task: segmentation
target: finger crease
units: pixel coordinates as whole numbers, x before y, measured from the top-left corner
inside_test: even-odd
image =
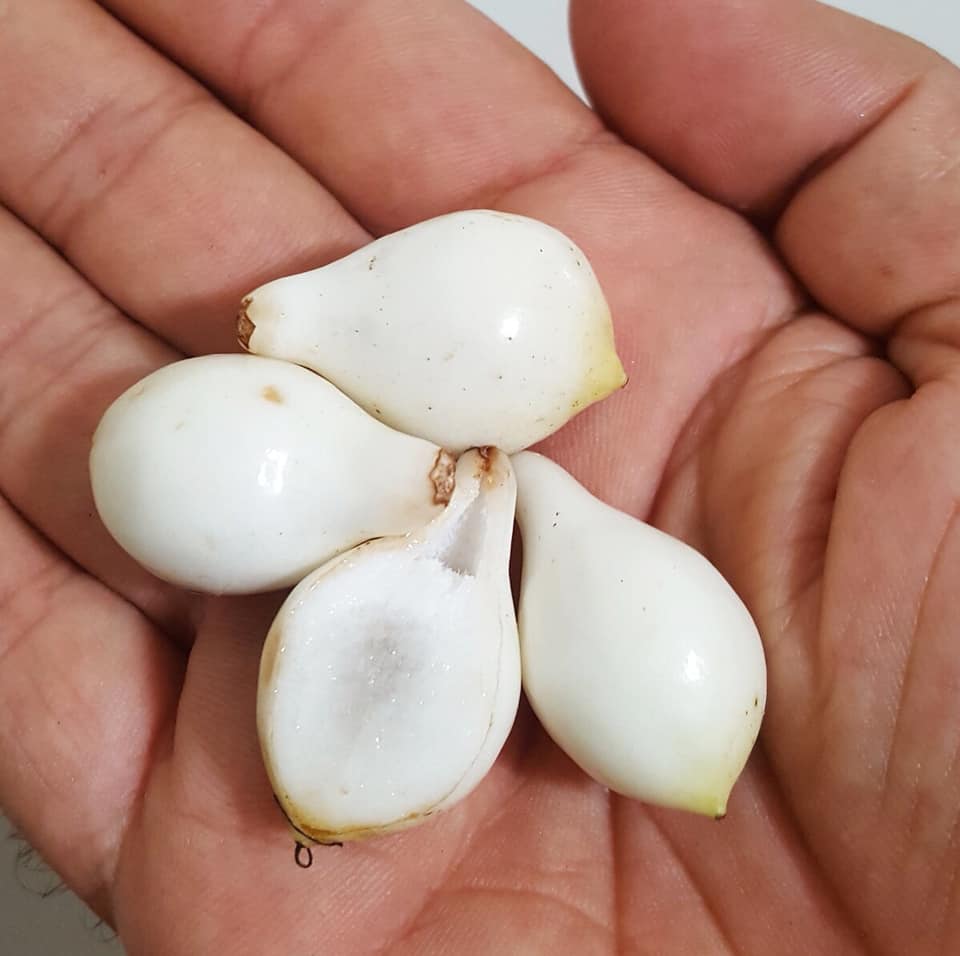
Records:
[[[114,190],[137,169],[143,160],[182,119],[198,107],[209,108],[214,102],[206,92],[192,85],[185,91],[178,85],[163,90],[144,102],[120,109],[117,98],[101,103],[79,122],[46,162],[40,174],[34,178],[34,188],[41,194],[54,193],[37,217],[39,231],[50,239],[53,245],[66,252],[86,217],[110,191]],[[58,189],[51,180],[61,179]]]
[[[853,135],[825,150],[803,168],[786,191],[777,208],[773,210],[770,219],[772,223],[771,231],[775,234],[778,225],[794,201],[807,185],[826,172],[852,150],[912,98],[924,79],[922,75],[913,79],[893,95],[872,120],[856,130]]]
[[[717,908],[710,899],[707,891],[701,887],[699,879],[690,867],[681,852],[667,832],[668,828],[663,826],[650,816],[659,835],[671,852],[680,869],[699,898],[706,914],[723,944],[725,951],[732,956],[736,956],[740,951]]]
[[[0,608],[4,624],[0,646],[0,667],[17,652],[29,636],[47,616],[54,597],[68,582],[72,576],[74,569],[48,556],[41,564],[31,564],[28,587],[21,574],[9,581],[0,593]],[[4,502],[5,506],[12,508],[9,503]]]
[[[510,181],[504,185],[490,184],[470,195],[465,196],[461,204],[461,208],[500,208],[504,206],[511,194],[533,184],[565,171],[582,157],[596,149],[621,146],[622,142],[618,136],[604,127],[595,125],[586,133],[571,140],[528,172],[510,177]]]
[[[315,57],[338,26],[350,14],[356,12],[349,3],[339,3],[333,10],[325,9],[321,22],[311,25],[302,22],[303,4],[292,0],[267,0],[245,29],[244,37],[235,54],[235,78],[232,85],[238,91],[227,98],[230,104],[242,119],[255,119],[267,114],[265,105],[273,95],[284,88],[302,68],[315,64]],[[273,24],[283,24],[284,33],[297,37],[295,44],[283,57],[281,63],[272,71],[265,71],[258,53]],[[257,77],[256,81],[246,80],[247,74]],[[251,64],[257,62],[257,69],[252,69]]]
[[[912,640],[903,673],[890,745],[881,774],[881,790],[885,800],[891,795],[890,775],[904,731],[904,712],[907,708],[906,702],[915,678],[918,655],[926,649],[927,645]],[[931,584],[935,580],[939,581],[942,562],[947,543],[960,522],[960,502],[955,502],[937,542],[930,560],[928,573],[924,576],[922,589],[918,602],[911,633],[916,635],[926,614]],[[914,799],[918,799],[919,793],[914,793]]]

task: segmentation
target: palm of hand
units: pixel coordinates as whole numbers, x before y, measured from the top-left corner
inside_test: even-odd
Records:
[[[0,738],[0,797],[58,869],[118,925],[131,953],[599,952],[709,953],[949,951],[960,935],[955,836],[960,663],[951,656],[950,627],[959,603],[949,584],[960,563],[955,454],[957,383],[940,310],[918,314],[889,337],[890,364],[858,328],[885,335],[890,326],[853,307],[847,324],[809,310],[765,241],[737,215],[700,197],[604,133],[519,53],[485,32],[483,40],[530,103],[522,119],[548,114],[576,134],[559,150],[543,122],[491,173],[482,129],[463,177],[438,179],[428,156],[392,158],[397,170],[361,150],[318,171],[356,216],[384,230],[456,205],[497,204],[565,227],[588,249],[613,304],[631,388],[576,420],[545,448],[608,502],[645,516],[708,553],[743,595],[764,633],[770,677],[768,713],[760,744],[721,824],[613,798],[568,763],[525,711],[494,771],[467,803],[417,830],[365,845],[321,849],[311,872],[299,871],[261,768],[253,717],[259,644],[275,604],[268,598],[195,602],[154,583],[108,544],[78,499],[88,435],[104,405],[124,385],[173,353],[98,304],[71,359],[74,365],[35,416],[5,438],[22,474],[3,475],[6,495],[59,547],[89,570],[90,578],[66,564],[5,511],[3,533],[26,559],[2,581],[10,614],[0,692],[12,719]],[[282,174],[291,181],[241,212],[216,205],[209,230],[144,200],[158,172],[143,158],[99,211],[41,213],[38,186],[17,209],[130,314],[184,351],[223,348],[232,303],[267,274],[290,271],[363,241],[363,232],[332,199],[272,147],[227,124],[218,105],[209,142],[247,147],[250,182]],[[808,187],[780,219],[777,240],[793,268],[810,272],[819,297],[845,304],[836,279],[816,260],[818,195]],[[174,261],[150,263],[142,295],[104,263],[112,256],[146,259],[131,223],[150,204],[185,250]],[[3,219],[0,259],[22,275],[83,291],[43,249]],[[264,95],[249,109],[308,166],[314,144],[295,138]],[[23,396],[37,345],[8,350],[11,390]],[[144,22],[190,62],[190,43],[158,12]],[[109,224],[121,234],[103,253],[82,248],[86,230]],[[197,257],[233,270],[218,287],[195,275]],[[454,81],[448,104],[480,116],[475,99]],[[933,260],[915,282],[921,293],[941,281]],[[261,261],[264,234],[278,247],[282,267]],[[226,231],[240,251],[201,251]],[[38,482],[34,476],[56,450],[62,469]],[[335,104],[317,106],[328,129],[342,121]],[[103,336],[110,344],[91,362],[88,343]],[[95,128],[73,150],[110,139]],[[305,106],[286,90],[294,126]],[[77,15],[106,54],[122,57]],[[27,314],[32,300],[26,284],[15,300]],[[690,177],[722,196],[704,170]],[[363,191],[376,179],[383,192],[371,201]],[[0,195],[13,175],[0,163]],[[133,143],[150,140],[133,122]]]

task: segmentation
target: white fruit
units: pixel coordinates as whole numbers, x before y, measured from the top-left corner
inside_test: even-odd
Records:
[[[276,796],[301,842],[340,842],[412,825],[465,797],[485,775],[503,745],[515,718],[520,688],[519,650],[508,571],[516,489],[508,457],[494,450],[465,453],[457,464],[456,488],[447,509],[427,527],[407,537],[370,542],[342,555],[308,576],[292,592],[273,622],[262,656],[258,694],[258,723],[264,759]]]
[[[371,417],[318,375],[288,363],[254,356],[218,355],[186,360],[161,368],[121,395],[106,411],[94,437],[90,460],[91,478],[96,506],[108,530],[128,553],[163,579],[191,589],[215,593],[249,593],[291,585],[328,558],[374,536],[406,533],[442,512],[449,490],[452,459],[431,443],[395,432]]]
[[[529,451],[514,457],[518,486],[518,516],[523,542],[523,566],[519,616],[524,688],[540,720],[554,741],[590,775],[621,795],[716,816],[724,814],[728,796],[756,740],[765,704],[766,674],[761,640],[747,609],[716,569],[701,555],[683,543],[598,501],[556,464]]]
[[[622,386],[626,378],[615,350],[609,310],[594,273],[583,252],[561,233],[533,219],[483,209],[440,216],[384,237],[323,268],[269,282],[246,297],[239,319],[240,341],[248,350],[308,366],[333,382],[369,412],[399,430],[425,438],[453,451],[489,445],[511,453],[542,440],[587,406]]]

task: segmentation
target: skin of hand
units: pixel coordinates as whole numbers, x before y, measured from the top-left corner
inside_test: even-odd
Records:
[[[806,0],[573,0],[574,48],[595,112],[578,101],[542,64],[467,5],[449,0],[288,0],[239,5],[222,0],[0,0],[0,272],[6,283],[0,323],[0,805],[63,878],[117,929],[130,954],[657,954],[935,954],[960,952],[960,110],[960,73],[909,40]],[[278,599],[204,600],[158,583],[114,546],[94,515],[85,464],[91,433],[105,406],[133,380],[181,355],[234,349],[232,318],[241,294],[269,278],[322,264],[383,233],[448,210],[484,206],[531,215],[567,231],[589,254],[610,299],[630,386],[551,438],[543,448],[609,503],[648,519],[706,552],[744,597],[765,636],[770,698],[762,737],[721,823],[621,800],[584,777],[549,741],[526,711],[492,774],[468,801],[424,827],[371,843],[317,851],[313,869],[300,871],[261,766],[253,719],[259,646]]]

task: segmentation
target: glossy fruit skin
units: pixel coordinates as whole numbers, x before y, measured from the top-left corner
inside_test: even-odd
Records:
[[[441,216],[386,236],[325,267],[270,282],[247,296],[239,320],[240,342],[250,351],[302,364],[322,374],[373,415],[404,432],[420,436],[453,451],[490,445],[511,454],[543,439],[589,405],[624,385],[626,378],[615,348],[609,309],[587,257],[562,233],[534,219],[487,210],[472,210]]]
[[[430,476],[441,450],[426,441],[397,433],[371,417],[316,374],[285,362],[248,355],[213,355],[179,361],[156,371],[123,393],[105,412],[93,439],[89,468],[96,506],[106,527],[126,551],[159,577],[186,588],[211,593],[253,593],[291,585],[328,558],[372,537],[409,532],[443,511]]]
[[[756,740],[765,706],[766,667],[760,636],[746,607],[722,576],[702,555],[680,541],[597,500],[553,461],[526,451],[513,459],[518,482],[518,518],[523,540],[523,565],[519,617],[524,689],[547,732],[587,773],[618,793],[644,801],[719,816]]]

